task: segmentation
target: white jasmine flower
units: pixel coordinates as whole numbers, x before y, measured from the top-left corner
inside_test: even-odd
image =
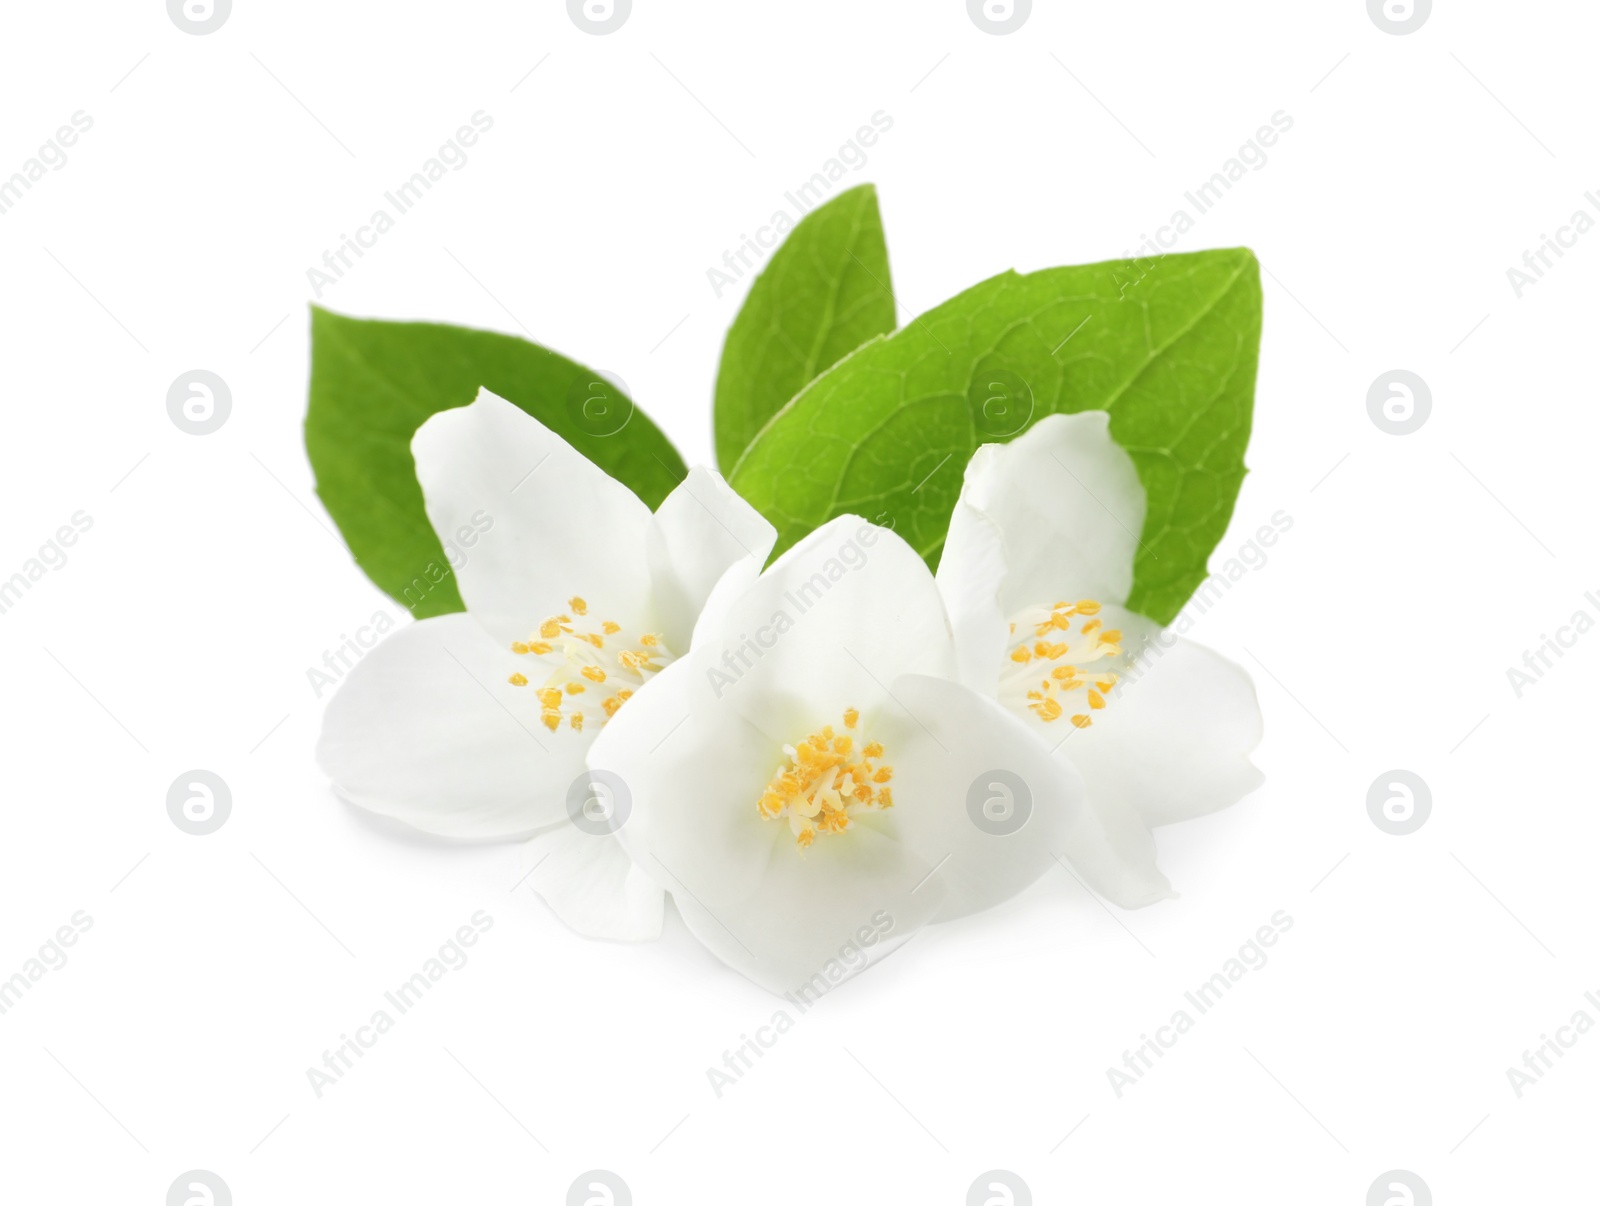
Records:
[[[1261,738],[1262,722],[1252,682],[1240,666],[1126,609],[1147,505],[1132,459],[1109,435],[1109,415],[1099,411],[1047,417],[1010,444],[984,444],[969,462],[937,574],[954,626],[963,682],[1000,700],[1060,762],[1082,775],[1090,804],[1127,865],[1141,867],[1153,899],[1165,890],[1148,829],[1225,808],[1261,784],[1261,775],[1247,758]]]
[[[895,533],[846,515],[811,533],[752,584],[723,581],[701,617],[689,653],[668,666],[608,726],[590,750],[590,766],[629,795],[632,811],[617,836],[639,866],[667,889],[692,932],[726,963],[773,991],[811,993],[830,987],[837,968],[856,970],[896,947],[924,924],[987,908],[1015,895],[1064,855],[1099,889],[1124,904],[1140,903],[1150,891],[1138,870],[1124,867],[1084,801],[1084,786],[1070,764],[1052,758],[1021,719],[992,698],[956,682],[957,649],[936,583],[920,556]]]
[[[340,795],[352,803],[435,834],[482,839],[543,832],[534,838],[532,885],[564,920],[589,936],[636,940],[658,936],[663,912],[662,890],[637,870],[609,832],[584,832],[574,825],[568,799],[586,794],[585,756],[594,739],[642,687],[686,652],[702,605],[719,579],[754,581],[774,542],[775,530],[714,473],[696,468],[653,514],[634,494],[521,409],[484,390],[472,405],[435,414],[415,433],[412,448],[430,522],[444,543],[461,551],[456,577],[467,612],[422,620],[392,635],[355,667],[328,707],[317,757]]]

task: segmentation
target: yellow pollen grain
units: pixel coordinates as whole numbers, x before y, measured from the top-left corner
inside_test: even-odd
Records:
[[[528,684],[528,678],[519,672],[509,675],[508,682],[512,685],[520,687]]]
[[[1062,713],[1062,708],[1060,702],[1052,698],[1043,700],[1030,706],[1041,719],[1048,722],[1057,719]]]
[[[1009,665],[1002,674],[1002,699],[1019,712],[1025,709],[1045,723],[1067,718],[1080,729],[1092,723],[1089,713],[1111,706],[1108,693],[1119,680],[1118,674],[1102,667],[1123,655],[1121,630],[1106,629],[1100,616],[1105,608],[1093,599],[1074,602],[1058,601],[1047,610],[1033,605],[1008,622],[1012,633],[1031,628],[1033,632],[1007,651]],[[1051,663],[1046,678],[1033,677],[1046,668],[1032,666],[1035,661]]]
[[[548,617],[539,624],[539,637],[512,643],[513,651],[520,654],[553,655],[544,683],[532,680],[541,708],[540,721],[553,732],[564,727],[576,732],[602,727],[642,683],[675,657],[658,632],[621,637],[619,643],[607,649],[606,639],[624,631],[615,621],[598,619],[586,598],[575,595],[568,600],[568,612]],[[516,685],[529,685],[530,679],[519,672],[509,680]],[[633,641],[649,647],[638,649]]]
[[[886,784],[892,776],[892,768],[876,762],[884,752],[880,742],[868,742],[858,747],[856,738],[848,733],[836,733],[832,725],[826,725],[783,748],[789,764],[778,767],[756,801],[757,814],[768,820],[787,819],[801,851],[811,846],[820,834],[834,835],[851,829],[855,815],[865,810],[887,808],[892,804]],[[853,729],[861,722],[858,710],[851,708],[844,713],[844,728]]]
[[[1035,625],[1035,636],[1042,637],[1053,631],[1071,632],[1071,611],[1066,612],[1056,611],[1048,618]]]

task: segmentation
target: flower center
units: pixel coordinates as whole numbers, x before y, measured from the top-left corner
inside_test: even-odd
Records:
[[[535,638],[511,644],[513,652],[538,658],[550,672],[536,692],[541,705],[541,722],[555,732],[565,719],[571,730],[583,731],[587,719],[602,727],[648,678],[675,659],[656,632],[629,636],[615,621],[587,622],[588,604],[579,596],[569,600],[570,613],[544,619]],[[517,687],[529,685],[529,678],[520,672],[510,675],[508,682]]]
[[[893,803],[888,784],[894,769],[882,763],[883,747],[877,742],[857,743],[858,711],[852,707],[843,713],[844,732],[836,734],[832,726],[825,726],[791,746],[783,746],[789,765],[779,767],[765,788],[757,806],[761,816],[771,821],[786,818],[801,850],[812,845],[818,833],[837,834],[849,829],[854,815],[866,809],[889,809]]]
[[[1117,670],[1124,665],[1121,631],[1105,628],[1098,617],[1102,605],[1092,599],[1057,603],[1049,607],[1038,605],[1025,608],[1010,619],[1012,637],[1022,636],[1010,650],[1000,681],[1000,700],[1015,711],[1029,711],[1047,724],[1067,716],[1075,727],[1086,728],[1092,724],[1092,713],[1107,706],[1106,695],[1120,679]]]

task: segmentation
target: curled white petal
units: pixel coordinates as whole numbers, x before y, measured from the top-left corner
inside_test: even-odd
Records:
[[[1046,417],[1008,444],[985,444],[977,450],[966,468],[961,500],[971,510],[956,509],[950,538],[959,552],[969,545],[966,527],[981,515],[998,529],[1004,549],[1005,577],[998,587],[998,607],[1006,616],[1021,608],[1062,599],[1089,598],[1105,603],[1123,603],[1132,587],[1134,560],[1146,513],[1146,496],[1130,456],[1109,436],[1109,415],[1104,410]],[[984,569],[951,560],[949,573],[958,577]],[[941,582],[949,581],[941,558]]]
[[[698,466],[669,494],[650,521],[646,543],[656,621],[672,650],[687,650],[697,619],[713,589],[730,567],[742,562],[751,581],[765,562],[776,540],[776,529],[714,472]]]
[[[582,597],[604,615],[635,628],[649,624],[650,577],[645,547],[651,511],[628,489],[523,410],[484,389],[471,405],[433,414],[413,436],[412,449],[429,519],[450,557],[466,608],[501,642],[524,640],[543,618],[566,611],[570,597]]]
[[[1004,540],[999,526],[962,497],[953,512],[937,574],[937,583],[946,605],[954,637],[961,681],[974,689],[994,694],[1008,637],[1007,618],[1000,601],[1007,566]]]

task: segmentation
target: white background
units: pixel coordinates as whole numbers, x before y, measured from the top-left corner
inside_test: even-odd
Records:
[[[611,1168],[649,1202],[960,1202],[984,1169],[1013,1169],[1043,1202],[1360,1203],[1385,1169],[1414,1170],[1442,1203],[1578,1200],[1592,1190],[1600,1036],[1588,1035],[1518,1100],[1505,1073],[1600,990],[1595,934],[1594,679],[1600,636],[1588,635],[1519,700],[1505,672],[1600,589],[1591,533],[1596,422],[1592,326],[1600,233],[1588,235],[1518,300],[1505,272],[1600,188],[1592,128],[1593,6],[1443,1],[1414,35],[1380,32],[1360,1],[1111,4],[1042,1],[1016,34],[984,34],[957,0],[639,0],[619,33],[586,35],[555,0],[453,4],[241,0],[216,34],[181,33],[158,0],[7,5],[0,41],[0,177],[17,169],[78,109],[94,127],[0,222],[0,577],[9,577],[79,509],[94,526],[0,622],[6,783],[0,866],[0,977],[12,974],[78,909],[94,926],[0,1021],[0,1201],[160,1204],[180,1171],[210,1168],[248,1203],[560,1202],[580,1171]],[[310,268],[480,108],[494,129],[322,302],[346,313],[441,320],[522,333],[623,378],[692,462],[707,460],[714,365],[745,286],[715,298],[705,273],[880,109],[895,123],[851,180],[878,183],[903,320],[990,274],[1128,253],[1279,109],[1294,127],[1184,240],[1183,249],[1247,244],[1261,256],[1266,311],[1249,476],[1214,568],[1281,509],[1294,527],[1191,633],[1252,670],[1266,717],[1263,789],[1226,813],[1157,834],[1179,900],[1115,917],[1059,871],[1001,910],[932,931],[814,1008],[720,1100],[705,1072],[783,1004],[715,963],[672,918],[660,944],[624,948],[573,937],[523,888],[516,846],[450,846],[381,827],[335,801],[311,759],[322,709],[306,670],[376,612],[403,614],[356,570],[316,500],[303,446]],[[480,908],[495,924],[458,969],[319,1100],[306,1072]],[[1120,1099],[1105,1074],[1279,909],[1294,921],[1271,954]],[[165,815],[168,784],[198,766],[232,786],[232,818],[208,838],[182,834]],[[227,380],[234,411],[215,435],[186,435],[166,416],[167,385],[193,367]],[[1397,366],[1428,381],[1434,410],[1420,432],[1397,438],[1368,419],[1368,385]],[[1396,767],[1427,780],[1434,812],[1411,837],[1382,833],[1365,811],[1369,784]]]

